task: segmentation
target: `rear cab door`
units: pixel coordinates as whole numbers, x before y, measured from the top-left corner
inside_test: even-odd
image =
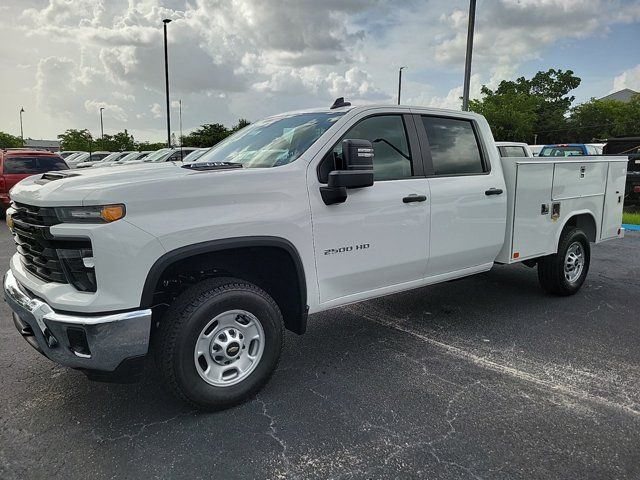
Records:
[[[438,112],[430,113],[415,108],[414,112],[431,195],[430,252],[426,277],[459,273],[463,274],[490,269],[504,242],[507,210],[507,193],[500,160],[489,126],[483,117],[466,113],[453,113],[449,115]]]

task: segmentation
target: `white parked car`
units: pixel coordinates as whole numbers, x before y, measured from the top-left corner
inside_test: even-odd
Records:
[[[65,160],[71,169],[78,168],[83,163],[83,169],[102,159],[111,154],[111,152],[103,151],[97,151],[91,153],[85,152],[77,156],[72,157],[74,158],[69,157]]]
[[[301,334],[305,332],[308,314],[490,270],[495,263],[537,266],[539,282],[546,291],[560,296],[574,294],[581,288],[589,269],[592,244],[623,236],[621,221],[627,157],[544,158],[500,157],[486,119],[475,113],[403,106],[353,106],[338,100],[332,108],[294,112],[255,122],[216,145],[195,162],[132,165],[128,168],[54,172],[27,178],[13,187],[7,221],[20,247],[10,260],[10,269],[4,279],[4,292],[20,334],[54,362],[84,371],[91,378],[114,377],[141,367],[147,354],[154,355],[166,383],[178,397],[201,409],[227,408],[251,397],[266,383],[278,363],[285,329]]]
[[[167,150],[164,155],[156,156],[152,158],[151,155],[143,160],[145,162],[155,163],[168,162],[182,161],[187,156],[199,149],[191,147],[180,147],[176,148],[168,149]]]
[[[495,142],[501,157],[534,157],[533,153],[529,145],[525,143],[515,142]]]
[[[101,160],[99,160],[96,162],[91,162],[91,165],[87,165],[93,168],[99,168],[104,167],[118,161],[122,159],[128,155],[136,152],[128,151],[126,152],[114,152],[110,155],[108,155]],[[78,169],[82,167],[82,165],[78,165]]]
[[[75,154],[86,153],[85,151],[72,151],[68,150],[70,151],[65,151],[57,152],[59,156],[60,156],[64,159],[65,159]]]
[[[542,144],[540,145],[530,145],[530,148],[532,152],[533,156],[538,156],[540,152],[545,146],[546,145]]]
[[[128,162],[132,162],[137,160],[141,160],[154,151],[145,151],[139,152],[135,151],[133,152],[126,152],[125,151],[126,155],[121,156],[116,159],[112,161],[106,161],[106,159],[99,163],[94,166],[94,168],[111,167],[117,165],[122,165]]]

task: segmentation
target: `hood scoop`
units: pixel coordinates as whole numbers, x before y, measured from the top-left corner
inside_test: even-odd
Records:
[[[50,172],[43,174],[41,178],[33,183],[44,185],[52,181],[60,180],[66,178],[74,177],[80,175],[77,173],[68,173],[60,171],[58,172]]]

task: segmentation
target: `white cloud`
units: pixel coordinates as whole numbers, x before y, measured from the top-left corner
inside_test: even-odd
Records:
[[[163,114],[163,109],[159,103],[155,103],[151,105],[150,111],[154,118],[162,118]]]
[[[628,88],[635,91],[640,92],[640,64],[635,66],[635,67],[625,71],[621,74],[615,77],[613,81],[613,88],[610,93],[623,89]]]
[[[403,103],[459,108],[466,39],[468,0],[349,0],[268,0],[5,0],[9,7],[0,20],[0,54],[12,64],[25,66],[0,79],[0,102],[17,101],[27,104],[34,125],[55,135],[66,128],[96,127],[96,107],[108,107],[110,128],[126,128],[140,135],[164,135],[164,74],[161,19],[172,18],[168,26],[171,100],[182,99],[185,131],[206,122],[235,123],[240,116],[251,120],[284,110],[327,105],[340,95],[356,103],[396,101],[398,66],[408,66],[403,86]],[[495,86],[500,79],[514,77],[525,63],[544,57],[545,51],[571,41],[605,34],[615,25],[640,21],[640,3],[621,0],[486,0],[478,4],[471,95],[476,97],[483,83]],[[637,85],[637,68],[617,76],[614,84]],[[15,113],[0,111],[0,122],[5,121],[15,130]],[[33,104],[27,96],[34,91]],[[22,38],[17,50],[15,39]]]

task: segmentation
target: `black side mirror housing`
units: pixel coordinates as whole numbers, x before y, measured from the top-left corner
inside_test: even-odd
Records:
[[[328,185],[325,187],[320,187],[321,196],[325,204],[329,205],[346,201],[347,195],[347,189],[368,187],[374,185],[374,175],[373,164],[374,152],[372,143],[367,140],[355,139],[347,139],[342,142],[342,147],[344,166],[345,170],[335,170],[329,173],[328,178]]]

